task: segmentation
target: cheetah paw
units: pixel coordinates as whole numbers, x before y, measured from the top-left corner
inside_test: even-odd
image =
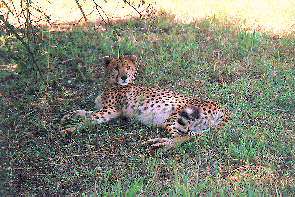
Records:
[[[154,148],[166,147],[165,148],[169,149],[175,146],[175,143],[173,139],[165,138],[153,138],[155,139],[151,139],[146,142],[150,144],[152,144],[150,145]]]
[[[63,134],[69,135],[70,134],[74,133],[75,130],[77,130],[77,127],[69,127],[71,128],[62,129],[60,133]]]
[[[79,116],[84,117],[88,115],[89,113],[89,111],[83,110],[76,110],[75,112],[74,110],[75,116]]]
[[[76,110],[71,112],[70,112],[62,117],[61,122],[64,122],[72,118],[77,117],[86,117],[88,115],[89,111],[83,110]]]

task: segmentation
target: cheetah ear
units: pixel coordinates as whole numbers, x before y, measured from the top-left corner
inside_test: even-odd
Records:
[[[181,116],[186,119],[194,120],[199,118],[200,116],[200,112],[199,108],[198,108],[194,106],[189,106],[191,107],[187,107],[184,109],[183,110],[180,114],[180,116]]]
[[[134,64],[137,60],[139,58],[135,55],[126,55],[123,57],[130,59]]]
[[[104,56],[103,58],[104,66],[107,67],[109,65],[113,58],[109,56]]]

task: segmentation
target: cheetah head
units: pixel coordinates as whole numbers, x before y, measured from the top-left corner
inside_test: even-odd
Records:
[[[137,56],[135,55],[125,55],[118,58],[106,57],[104,59],[105,66],[106,72],[106,79],[108,84],[113,85],[117,84],[123,86],[127,85],[135,80],[137,70],[136,68],[136,64]]]

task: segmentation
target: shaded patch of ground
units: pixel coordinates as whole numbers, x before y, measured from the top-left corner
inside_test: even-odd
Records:
[[[44,32],[45,37],[41,41],[46,53],[39,58],[46,77],[44,81],[36,80],[33,74],[23,74],[10,78],[6,78],[1,83],[1,178],[1,193],[6,194],[48,195],[59,194],[97,193],[158,195],[163,194],[250,194],[258,192],[287,195],[294,192],[294,122],[295,102],[294,57],[295,37],[275,38],[259,32],[248,32],[210,19],[194,24],[187,25],[174,23],[168,16],[148,21],[135,20],[109,27],[106,32],[96,32],[90,28],[86,31],[79,28],[69,32]],[[60,122],[61,117],[68,112],[80,108],[93,109],[94,99],[103,89],[103,67],[100,60],[103,55],[134,53],[140,56],[139,66],[140,74],[137,83],[160,86],[174,89],[185,94],[216,100],[231,110],[233,114],[231,122],[223,129],[218,131],[212,130],[206,135],[199,137],[172,150],[152,152],[141,144],[150,138],[168,135],[160,129],[147,127],[132,121],[119,120],[108,124],[97,125],[81,120],[73,120],[65,125]],[[3,35],[3,47],[25,54],[15,40]],[[62,134],[61,130],[72,125],[80,125],[79,130],[70,135]],[[120,33],[114,37],[114,28]]]

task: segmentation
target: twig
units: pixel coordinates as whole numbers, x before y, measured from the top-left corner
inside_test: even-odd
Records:
[[[140,16],[140,20],[142,17],[141,11],[140,13],[138,10],[129,2],[131,1],[123,0],[123,2],[127,4],[133,8]]]
[[[33,5],[35,6],[31,5],[32,8],[36,10],[36,11],[40,13],[45,17],[48,24],[51,25],[50,20],[51,20],[50,17],[51,16],[49,16],[43,11],[41,9],[38,5]],[[41,18],[40,20],[42,20]]]
[[[91,15],[94,11],[94,8],[90,13],[85,15],[86,16],[87,16]],[[78,20],[77,24],[81,23],[79,22],[85,17],[82,17]]]
[[[37,69],[40,73],[41,77],[43,78],[42,72],[41,71],[34,57],[35,57],[33,52],[32,51],[30,46],[29,45],[29,40],[27,44],[22,37],[15,31],[15,27],[8,22],[9,21],[4,20],[4,16],[2,15],[0,15],[0,21],[2,21],[7,29],[8,29],[9,32],[13,34],[16,38],[16,39],[20,41],[21,43],[26,49],[29,54],[29,58],[30,56],[33,63],[33,65],[35,65]]]
[[[110,24],[110,21],[107,15],[104,11],[101,6],[96,3],[95,0],[92,0],[95,5],[95,8],[99,14],[102,19],[102,21],[106,24],[104,25]],[[104,18],[100,12],[99,9],[102,10],[103,13],[106,17],[108,21],[107,23]]]
[[[87,18],[83,9],[79,2],[79,0],[75,0],[76,3],[82,14],[85,21],[86,22],[87,22]]]

